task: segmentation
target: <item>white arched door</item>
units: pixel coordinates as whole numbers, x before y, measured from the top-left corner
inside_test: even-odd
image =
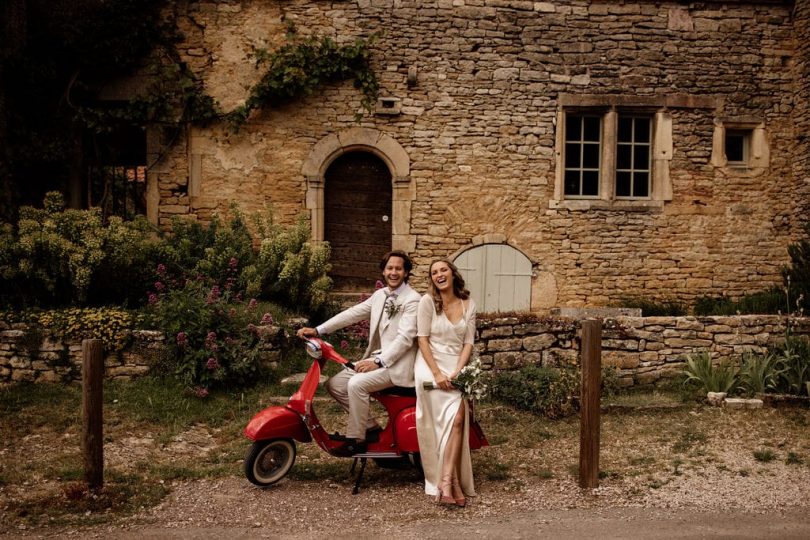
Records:
[[[532,266],[531,261],[520,251],[506,244],[485,244],[465,251],[458,256],[454,262],[461,272],[476,304],[479,312],[500,312],[529,310],[531,303],[531,288]]]

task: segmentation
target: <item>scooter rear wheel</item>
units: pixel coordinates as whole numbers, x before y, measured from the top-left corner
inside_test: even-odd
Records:
[[[245,459],[244,468],[246,476],[251,483],[263,487],[269,486],[284,478],[291,468],[295,460],[296,454],[296,445],[291,439],[274,439],[255,442],[251,447]]]

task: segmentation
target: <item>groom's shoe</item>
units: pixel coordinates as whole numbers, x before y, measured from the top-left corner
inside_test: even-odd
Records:
[[[371,428],[367,429],[365,438],[366,442],[371,443],[378,442],[380,438],[380,434],[381,434],[384,428],[378,426]]]
[[[350,457],[356,454],[364,453],[367,449],[367,445],[365,441],[359,441],[352,439],[346,441],[342,444],[332,449],[331,454],[338,457]]]

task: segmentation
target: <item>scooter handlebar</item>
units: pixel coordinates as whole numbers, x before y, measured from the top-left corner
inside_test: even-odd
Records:
[[[308,354],[314,358],[320,358],[321,356],[326,359],[343,365],[350,369],[355,370],[354,363],[351,362],[338,353],[331,344],[320,338],[314,337],[300,337],[308,343],[306,344]]]

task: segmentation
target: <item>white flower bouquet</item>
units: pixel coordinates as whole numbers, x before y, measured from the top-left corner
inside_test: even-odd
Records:
[[[470,399],[482,399],[486,394],[488,389],[483,376],[480,359],[476,353],[473,358],[463,367],[455,378],[450,383],[462,393],[463,397]],[[423,383],[424,389],[430,390],[439,388],[434,381],[427,381]]]

